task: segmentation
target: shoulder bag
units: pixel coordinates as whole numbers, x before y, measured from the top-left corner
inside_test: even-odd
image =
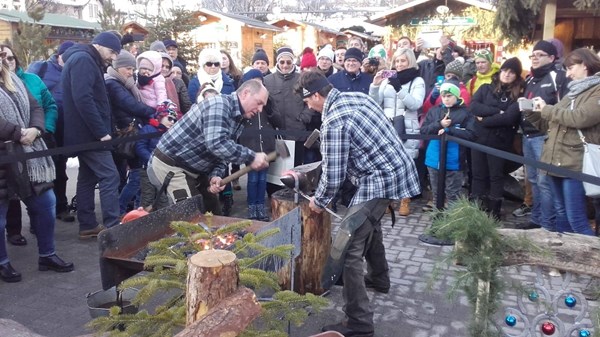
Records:
[[[135,148],[135,141],[125,141],[116,145],[114,151],[115,155],[120,158],[125,159],[133,159],[136,157]],[[136,120],[134,118],[131,123],[127,127],[120,129],[116,128],[115,139],[121,139],[136,136],[138,133],[138,128],[136,124]]]
[[[587,143],[584,136],[578,128],[578,133],[583,143],[584,149],[583,162],[582,169],[582,173],[590,175],[597,177],[600,177],[600,145]],[[600,197],[600,186],[590,183],[582,182],[585,190],[586,196],[591,197]]]

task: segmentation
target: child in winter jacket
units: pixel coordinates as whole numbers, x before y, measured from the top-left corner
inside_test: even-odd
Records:
[[[450,80],[442,84],[440,88],[442,103],[436,106],[429,111],[423,124],[420,130],[421,134],[434,134],[441,135],[445,133],[449,135],[454,136],[468,140],[474,140],[474,118],[464,105],[464,101],[460,97],[460,90],[457,82]],[[447,201],[453,201],[459,198],[463,181],[462,166],[464,162],[464,150],[458,143],[450,141],[447,144],[445,188],[446,196]],[[437,184],[439,172],[439,162],[440,140],[431,140],[426,150],[425,164],[428,168],[430,183],[433,195],[433,203],[436,204],[437,190]]]
[[[165,79],[161,73],[162,65],[162,58],[159,52],[153,51],[146,51],[138,56],[136,60],[138,72],[138,78],[137,83],[142,97],[142,101],[147,105],[154,108],[158,107],[161,103],[168,100]]]
[[[152,206],[157,197],[158,190],[155,186],[150,183],[146,169],[149,160],[161,137],[152,138],[139,140],[136,144],[136,153],[143,165],[140,176],[141,182],[141,200],[140,205],[147,211],[153,211]],[[158,106],[154,118],[149,120],[149,123],[140,130],[139,134],[146,134],[159,132],[163,133],[172,127],[177,120],[177,106],[172,102],[167,100]],[[159,198],[156,209],[162,208],[168,206],[168,199],[166,194],[158,197]]]

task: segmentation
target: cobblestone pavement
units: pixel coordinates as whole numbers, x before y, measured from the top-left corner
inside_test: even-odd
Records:
[[[391,228],[391,216],[386,215],[383,220],[384,242],[390,267],[392,286],[389,294],[369,293],[372,300],[371,305],[375,312],[376,336],[403,337],[466,336],[470,313],[466,298],[461,292],[454,299],[448,299],[446,294],[454,279],[454,271],[459,267],[442,265],[440,275],[435,281],[431,280],[432,271],[436,265],[451,248],[425,245],[418,240],[418,236],[423,233],[430,223],[429,215],[420,211],[425,200],[416,200],[411,203],[412,214],[406,217],[397,217],[396,227]],[[24,247],[8,246],[12,265],[24,275],[20,283],[11,284],[0,282],[0,317],[14,320],[42,335],[54,337],[69,337],[91,333],[84,326],[90,320],[85,295],[101,289],[98,246],[96,240],[78,241],[78,223],[56,222],[56,250],[63,259],[75,262],[75,271],[67,274],[37,271],[36,239],[29,232],[28,218],[25,214],[23,233],[30,243]],[[303,326],[291,328],[290,336],[303,337],[318,333],[321,326],[343,319],[341,292],[341,287],[334,287],[329,294],[330,305],[324,312],[312,314]],[[512,267],[502,269],[503,276],[507,281],[530,282],[534,280],[536,273],[531,267]],[[245,217],[245,180],[241,180],[243,189],[235,194],[234,217]],[[526,219],[513,217],[510,212],[519,205],[508,201],[504,206],[505,226],[513,227]],[[76,174],[76,170],[69,168],[69,196],[73,195]],[[505,294],[502,305],[516,307],[516,295]],[[588,280],[583,277],[574,277],[570,285],[581,289]],[[546,282],[552,284],[552,289],[561,289],[558,276]],[[16,337],[9,332],[0,330],[0,337]],[[503,317],[501,312],[497,321],[502,322]]]

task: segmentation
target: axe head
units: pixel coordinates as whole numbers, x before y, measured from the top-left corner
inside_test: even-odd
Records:
[[[320,142],[320,133],[319,129],[315,129],[308,137],[304,144],[304,147],[307,148],[311,148],[315,143],[319,144]]]
[[[279,139],[275,141],[275,151],[278,157],[284,158],[288,158],[290,155],[289,149],[288,149],[286,144],[285,141]]]
[[[297,185],[301,191],[310,194],[317,188],[321,173],[321,161],[313,163],[302,165],[296,167],[283,173],[280,179],[285,186],[294,190]]]

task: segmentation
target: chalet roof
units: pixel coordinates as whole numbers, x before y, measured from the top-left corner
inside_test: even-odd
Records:
[[[312,26],[316,28],[321,31],[328,33],[344,36],[345,34],[339,31],[332,28],[327,27],[317,24],[304,21],[300,21],[301,23]]]
[[[343,31],[344,34],[348,34],[359,37],[364,40],[368,40],[376,42],[382,41],[380,36],[376,36],[363,33],[352,30],[347,30]]]
[[[277,27],[264,22],[241,15],[229,13],[218,12],[205,9],[202,9],[195,12],[200,13],[204,13],[216,17],[221,18],[227,18],[232,19],[238,21],[242,23],[246,26],[259,29],[275,31],[281,31],[281,29]]]
[[[100,24],[79,19],[69,16],[60,14],[46,13],[43,20],[38,23],[56,27],[62,27],[82,29],[93,30],[101,30]],[[17,23],[21,21],[29,23],[35,22],[24,12],[13,10],[0,10],[0,20]]]
[[[311,22],[304,21],[300,20],[286,19],[278,19],[280,20],[271,21],[270,24],[280,28],[287,25],[288,27],[293,28],[300,26],[311,26],[315,28],[319,31],[342,36],[346,35],[336,29],[324,26]]]
[[[387,20],[386,19],[399,13],[403,11],[419,5],[426,4],[435,0],[412,0],[400,6],[393,8],[375,16],[371,17],[367,22],[380,25],[385,25]],[[491,11],[494,10],[494,6],[491,3],[474,0],[450,0],[452,1],[461,3],[469,6],[473,6]]]

